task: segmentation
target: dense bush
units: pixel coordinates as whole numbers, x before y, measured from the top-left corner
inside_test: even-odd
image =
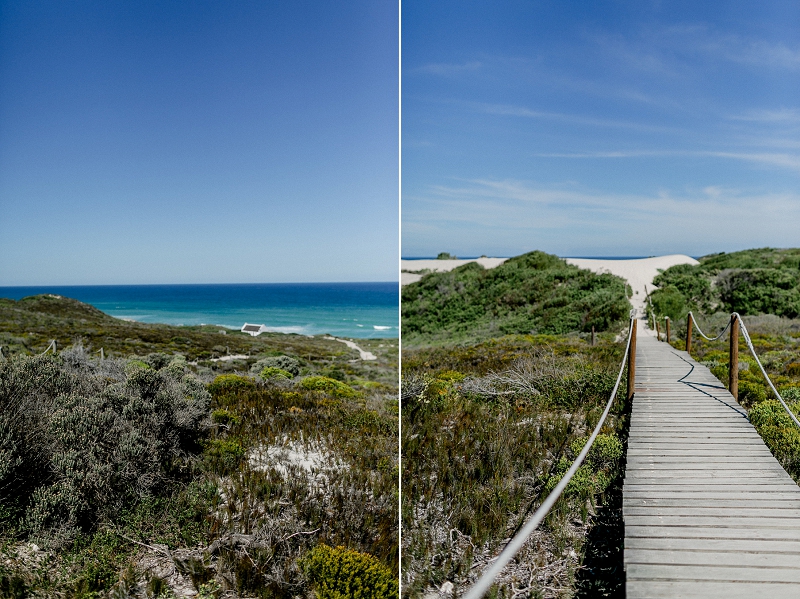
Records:
[[[667,316],[674,322],[681,321],[688,312],[690,307],[685,298],[677,288],[671,286],[667,286],[653,292],[650,298],[652,303],[652,307],[658,317]]]
[[[249,391],[256,388],[255,382],[250,378],[234,374],[224,374],[216,377],[208,386],[208,391],[215,397],[227,394],[234,394]]]
[[[651,298],[654,310],[659,317],[666,315],[675,320],[684,317],[689,310],[706,313],[716,311],[737,312],[743,315],[770,314],[782,317],[794,318],[800,315],[800,249],[779,249],[764,248],[726,254],[717,254],[700,258],[700,265],[679,265],[671,267],[655,277],[653,283],[661,288],[652,293]]]
[[[307,554],[301,562],[302,567],[311,584],[318,599],[390,599],[398,597],[399,590],[397,576],[393,575],[390,569],[372,556],[339,546],[334,548],[323,544],[316,547]]]
[[[210,397],[204,386],[195,379],[168,368],[158,370],[113,360],[93,362],[80,347],[57,356],[19,357],[0,364],[0,484],[3,501],[16,506],[27,531],[46,542],[66,541],[82,530],[90,530],[98,519],[154,492],[163,485],[171,472],[199,449],[199,441],[207,422]]]
[[[781,404],[776,400],[767,400],[755,406],[749,413],[750,420],[774,455],[788,471],[796,476],[800,475],[800,430],[794,423]]]
[[[717,282],[720,298],[725,310],[738,312],[743,315],[767,313],[792,318],[800,316],[800,271],[784,269],[770,269],[762,268],[737,270],[721,273]]]
[[[259,375],[262,380],[287,380],[293,378],[293,376],[291,372],[275,367],[271,367],[269,366],[262,369]]]
[[[662,289],[671,287],[681,294],[684,301],[692,305],[694,309],[707,309],[712,297],[710,280],[703,269],[698,265],[680,264],[669,268],[658,275],[653,280],[653,284]]]
[[[290,378],[300,375],[300,362],[296,359],[285,355],[283,356],[274,356],[261,359],[256,362],[251,368],[251,372],[259,374],[266,368],[274,368],[284,370],[291,374]]]
[[[627,317],[630,308],[623,279],[607,274],[600,275],[569,265],[558,257],[536,251],[512,258],[496,268],[487,270],[473,261],[449,272],[430,273],[418,282],[403,287],[402,310],[404,337],[426,339],[457,336],[470,338],[495,336],[499,334],[539,332],[560,334],[572,331],[607,330]]]
[[[756,405],[767,400],[767,393],[763,385],[755,381],[743,380],[738,381],[738,400],[741,405],[748,408]]]
[[[356,397],[358,394],[352,387],[340,381],[328,377],[320,376],[310,376],[303,379],[300,384],[302,388],[309,390],[322,391],[339,398],[349,398]]]

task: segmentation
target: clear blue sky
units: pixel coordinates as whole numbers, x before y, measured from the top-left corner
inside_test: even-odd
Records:
[[[0,285],[373,281],[398,280],[398,5],[394,0],[183,2],[138,1],[103,2],[0,2]]]
[[[695,255],[757,247],[800,247],[800,3],[793,1],[658,2],[644,1],[565,2],[558,0],[493,2],[404,0],[402,8],[402,255],[427,257],[441,251],[468,256],[484,254],[506,256],[539,249],[564,256],[641,256],[675,253]]]

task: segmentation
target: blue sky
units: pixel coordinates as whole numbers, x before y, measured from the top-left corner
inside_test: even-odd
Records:
[[[643,256],[676,253],[695,255],[757,247],[800,247],[800,2],[613,2],[512,1],[503,3],[405,0],[402,7],[402,256],[431,256],[442,250],[463,256],[490,255],[507,256],[538,249],[564,256]]]
[[[0,2],[0,285],[362,281],[398,280],[398,5],[391,0],[350,0],[335,3],[300,1],[286,2]]]

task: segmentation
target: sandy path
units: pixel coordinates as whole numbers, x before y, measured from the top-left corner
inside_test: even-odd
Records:
[[[221,361],[228,361],[238,359],[246,359],[251,356],[239,354],[241,355],[227,355],[222,357],[216,358],[212,358],[205,360],[201,360],[204,361],[216,362]],[[196,365],[199,363],[196,361],[186,362],[191,365]]]
[[[323,339],[338,341],[343,343],[349,347],[349,348],[357,350],[359,353],[361,360],[377,360],[376,356],[370,352],[362,350],[360,347],[353,342],[348,340],[328,336]]]

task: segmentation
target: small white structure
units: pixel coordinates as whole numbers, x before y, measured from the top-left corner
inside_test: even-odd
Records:
[[[267,330],[266,325],[260,324],[262,325],[245,323],[241,329],[241,332],[247,333],[254,337]]]

